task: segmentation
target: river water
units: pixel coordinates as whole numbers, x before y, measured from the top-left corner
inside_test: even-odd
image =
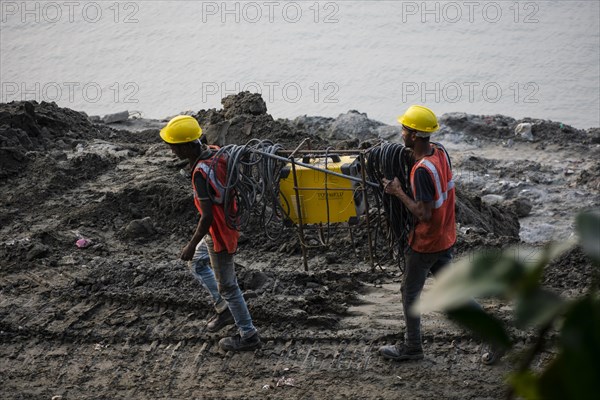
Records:
[[[552,119],[583,128],[600,126],[600,11],[599,1],[294,1],[280,2],[102,1],[72,2],[4,1],[0,3],[0,73],[2,102],[27,99],[56,101],[60,105],[100,115],[129,109],[141,111],[146,118],[162,118],[182,111],[220,107],[220,98],[243,89],[262,93],[270,113],[277,117],[293,118],[301,114],[334,116],[354,108],[390,125],[410,103],[426,104],[439,114],[454,111]]]

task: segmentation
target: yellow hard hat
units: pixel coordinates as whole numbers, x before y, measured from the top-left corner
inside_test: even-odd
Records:
[[[187,115],[180,115],[171,119],[167,124],[160,132],[161,138],[166,142],[172,144],[177,144],[191,142],[200,138],[202,134],[202,130],[197,120],[191,116]]]
[[[431,134],[439,129],[439,125],[436,116],[433,111],[426,107],[418,105],[411,105],[404,114],[398,117],[398,122],[407,127],[422,132]]]

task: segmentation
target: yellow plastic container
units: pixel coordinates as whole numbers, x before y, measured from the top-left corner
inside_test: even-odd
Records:
[[[342,222],[356,223],[358,216],[364,213],[365,209],[362,192],[357,189],[358,184],[353,181],[302,166],[296,165],[296,172],[302,220],[303,224],[335,223]],[[299,223],[297,212],[297,200],[291,163],[282,170],[280,181],[280,201],[284,211],[293,223]],[[327,158],[327,170],[360,178],[360,165],[356,156],[341,156],[334,155]],[[325,157],[301,160],[305,164],[309,164],[325,170]]]

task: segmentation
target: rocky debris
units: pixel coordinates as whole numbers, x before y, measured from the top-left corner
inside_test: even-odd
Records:
[[[240,115],[263,115],[267,114],[267,107],[261,95],[259,94],[247,92],[243,92],[237,95],[231,95],[222,99],[223,110],[225,119],[230,119]]]
[[[378,136],[376,132],[378,128],[384,125],[384,124],[369,119],[366,113],[361,113],[355,110],[350,110],[348,113],[339,115],[332,123],[329,129],[328,139],[344,140],[354,138],[361,140],[369,139]]]
[[[461,140],[471,143],[478,140],[484,140],[501,141],[506,144],[510,141],[531,141],[540,142],[542,146],[549,143],[564,145],[570,145],[574,144],[585,145],[597,144],[600,140],[600,134],[597,128],[585,130],[578,129],[562,123],[539,119],[527,118],[519,120],[501,115],[475,115],[463,113],[446,113],[439,118],[441,128],[437,135],[444,136],[459,136]]]
[[[253,139],[268,140],[281,144],[287,149],[293,149],[303,140],[307,138],[311,139],[311,144],[318,145],[323,142],[321,138],[298,128],[286,120],[274,120],[272,116],[267,113],[266,105],[260,94],[255,94],[248,92],[243,92],[228,96],[222,99],[223,109],[219,110],[214,109],[198,111],[194,116],[198,120],[209,143],[222,146],[228,144],[244,144]]]
[[[335,118],[300,116],[293,120],[274,120],[272,116],[267,113],[266,105],[260,95],[247,92],[244,92],[226,97],[222,100],[223,110],[201,110],[195,115],[203,129],[209,143],[213,143],[221,145],[230,144],[243,144],[252,139],[267,139],[281,144],[287,149],[293,149],[305,138],[310,138],[312,149],[325,144],[324,139],[330,144],[335,144],[337,148],[348,148],[348,144],[342,141],[363,141],[377,138],[388,139],[394,138],[400,134],[401,128],[397,126],[389,126],[377,121],[372,120],[364,113],[352,110]]]
[[[87,118],[85,114],[68,109],[59,107],[54,103],[29,101],[0,104],[0,180],[19,173],[20,173],[31,160],[32,156],[29,151],[54,150],[65,151],[77,145],[82,140],[88,140],[93,137],[98,137],[98,131]]]
[[[351,110],[346,113],[341,114],[336,118],[313,117],[305,116],[298,117],[292,121],[298,128],[307,130],[312,135],[317,135],[321,137],[336,141],[356,141],[361,142],[378,138],[384,140],[394,141],[401,137],[401,126],[390,126],[374,120],[369,119],[366,113],[361,113],[355,110]]]
[[[481,197],[473,194],[457,190],[456,213],[456,221],[467,235],[461,236],[457,239],[457,247],[459,250],[465,248],[473,248],[474,244],[484,246],[496,244],[499,239],[504,240],[505,244],[518,242],[519,238],[519,232],[520,226],[517,215],[512,211],[505,208],[500,204],[486,204]]]

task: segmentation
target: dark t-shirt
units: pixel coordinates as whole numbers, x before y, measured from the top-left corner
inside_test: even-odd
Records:
[[[415,172],[414,179],[414,183],[415,201],[422,201],[426,203],[434,201],[435,191],[434,184],[432,179],[428,171],[423,167],[418,167]]]
[[[194,183],[198,199],[203,200],[209,199],[208,191],[207,190],[207,183],[203,176],[201,172],[197,172],[194,176]]]

